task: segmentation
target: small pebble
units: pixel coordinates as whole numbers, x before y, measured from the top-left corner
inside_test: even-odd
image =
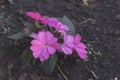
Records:
[[[120,14],[117,14],[116,17],[116,19],[120,19]]]

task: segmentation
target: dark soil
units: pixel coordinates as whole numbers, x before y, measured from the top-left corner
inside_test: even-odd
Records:
[[[65,64],[59,64],[62,70],[69,80],[119,80],[120,78],[120,1],[118,0],[89,0],[91,4],[87,8],[83,5],[82,0],[7,0],[1,0],[0,3],[0,80],[65,80],[56,68],[54,72],[51,76],[47,76],[40,70],[33,71],[28,67],[22,63],[21,59],[22,51],[25,47],[28,41],[24,41],[15,45],[13,40],[7,38],[9,35],[20,31],[24,28],[24,21],[29,21],[26,19],[30,19],[25,16],[25,12],[30,11],[37,11],[44,15],[56,17],[61,17],[65,15],[67,16],[74,22],[77,33],[80,33],[82,37],[83,42],[86,44],[90,44],[92,48],[96,51],[100,51],[102,55],[96,58],[98,59],[94,59],[89,57],[88,61],[84,62],[81,60],[78,62],[75,57],[75,59],[70,57],[70,59],[68,59],[63,63]],[[8,1],[13,1],[14,4],[12,4]],[[89,19],[93,19],[90,22]],[[92,22],[95,21],[94,23]]]

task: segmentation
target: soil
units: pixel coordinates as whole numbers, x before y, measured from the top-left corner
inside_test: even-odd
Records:
[[[73,22],[75,26],[76,30],[76,33],[80,33],[82,37],[82,41],[86,44],[90,44],[91,46],[90,47],[95,51],[100,51],[102,55],[97,57],[96,59],[90,56],[87,61],[80,60],[80,61],[76,60],[76,58],[72,58],[72,57],[68,58],[64,63],[65,64],[59,64],[62,70],[69,80],[119,80],[120,78],[120,1],[118,0],[89,0],[89,6],[85,7],[82,2],[82,0],[1,0],[0,3],[0,80],[64,80],[64,79],[60,73],[56,68],[52,75],[48,76],[43,73],[41,69],[40,70],[32,71],[29,67],[22,63],[21,57],[22,53],[22,51],[25,47],[27,43],[27,40],[22,41],[19,43],[15,44],[14,42],[15,41],[8,38],[9,35],[20,31],[24,28],[24,21],[28,21],[28,17],[25,16],[25,12],[30,11],[35,11],[39,12],[43,15],[45,15],[53,17],[61,17],[65,15],[69,17]]]

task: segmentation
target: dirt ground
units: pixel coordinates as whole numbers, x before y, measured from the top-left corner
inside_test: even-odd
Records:
[[[1,0],[0,3],[0,80],[65,80],[57,69],[55,69],[54,73],[50,76],[45,75],[42,71],[43,70],[38,70],[34,71],[32,70],[24,64],[22,63],[21,59],[22,51],[25,47],[28,42],[26,41],[28,40],[21,41],[20,43],[14,44],[14,40],[8,39],[8,35],[21,31],[24,27],[24,21],[28,21],[28,19],[25,15],[25,12],[30,11],[37,11],[41,13],[43,15],[45,15],[53,17],[61,17],[65,15],[69,17],[73,22],[76,27],[76,32],[81,34],[83,42],[86,44],[90,44],[92,48],[96,51],[100,51],[102,55],[98,57],[96,58],[98,59],[89,58],[89,60],[85,62],[81,60],[78,62],[73,58],[68,59],[63,63],[65,64],[60,64],[60,66],[65,75],[67,76],[69,80],[120,80],[120,0],[90,0],[89,7],[85,7],[82,2],[82,0]]]

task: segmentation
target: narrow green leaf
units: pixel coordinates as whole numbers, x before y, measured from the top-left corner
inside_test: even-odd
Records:
[[[71,20],[66,16],[64,16],[62,22],[64,24],[68,26],[70,30],[69,29],[68,34],[75,35],[75,28]]]
[[[30,50],[29,49],[25,49],[22,55],[22,62],[26,64],[27,66],[32,67],[33,67],[36,61],[36,59],[34,59]]]
[[[51,55],[49,59],[43,64],[43,69],[44,73],[47,73],[45,74],[50,75],[53,71],[56,65],[57,59],[57,54],[53,54],[55,55]]]
[[[22,32],[18,32],[18,33],[13,34],[8,37],[8,38],[18,40],[23,38],[27,35],[26,34]]]

